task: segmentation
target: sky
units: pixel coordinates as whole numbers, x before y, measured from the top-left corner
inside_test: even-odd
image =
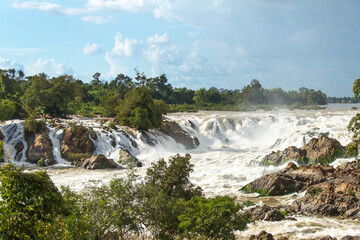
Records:
[[[259,80],[263,87],[268,89],[281,88],[287,91],[305,87],[323,91],[329,96],[353,96],[352,87],[354,80],[360,78],[360,0],[72,0],[25,1],[21,0],[0,0],[0,69],[14,68],[23,70],[27,76],[43,72],[50,76],[69,74],[88,83],[95,72],[100,72],[102,81],[112,81],[120,72],[134,78],[136,69],[149,77],[166,74],[169,82],[175,87],[186,87],[192,89],[215,87],[229,89],[241,89],[253,79]]]

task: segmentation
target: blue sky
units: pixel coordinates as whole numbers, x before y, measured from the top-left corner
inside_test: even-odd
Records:
[[[63,74],[71,74],[84,81],[89,81],[95,72],[100,72],[102,80],[112,80],[119,72],[133,77],[135,68],[149,76],[159,75],[165,73],[173,87],[187,87],[193,89],[213,87],[231,89],[241,89],[253,79],[258,79],[265,88],[275,88],[280,87],[286,90],[296,90],[301,87],[306,87],[321,90],[330,96],[352,96],[352,84],[360,75],[360,1],[355,0],[183,0],[51,0],[46,1],[0,0],[0,27],[2,31],[0,39],[0,68],[10,68],[23,69],[27,76],[42,72],[52,76]]]

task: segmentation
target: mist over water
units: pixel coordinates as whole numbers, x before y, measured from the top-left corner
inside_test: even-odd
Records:
[[[167,115],[168,120],[176,121],[186,131],[191,135],[199,139],[200,144],[195,150],[186,150],[184,146],[158,131],[149,131],[146,141],[142,132],[120,127],[118,130],[104,130],[100,123],[92,119],[80,119],[64,120],[64,125],[69,121],[91,127],[96,132],[97,138],[93,140],[96,146],[95,154],[102,154],[117,161],[120,156],[120,149],[127,150],[137,157],[146,166],[137,169],[138,174],[144,175],[147,167],[160,158],[166,159],[178,153],[182,155],[189,152],[192,157],[191,161],[194,166],[194,171],[191,175],[192,182],[202,188],[207,196],[226,195],[235,196],[240,202],[248,199],[259,204],[288,203],[292,201],[292,196],[276,197],[262,199],[256,198],[256,194],[250,196],[241,193],[239,189],[248,183],[263,175],[280,170],[286,166],[270,167],[259,166],[259,163],[265,155],[273,151],[282,150],[289,146],[301,147],[312,138],[324,134],[337,139],[343,146],[351,142],[351,137],[346,128],[349,121],[356,114],[356,110],[346,109],[325,109],[313,111],[295,110],[243,112],[216,112],[176,113]],[[355,235],[360,233],[357,227],[358,221],[299,216],[296,222],[288,221],[281,222],[281,224],[261,221],[250,225],[248,230],[239,234],[239,239],[243,239],[252,234],[256,234],[262,230],[266,230],[279,236],[285,233],[293,239],[329,235],[340,237],[349,234]],[[97,180],[107,183],[113,178],[126,176],[128,170],[88,170],[72,167],[60,156],[60,140],[64,131],[49,125],[49,136],[53,145],[53,155],[59,164],[47,168],[50,176],[57,186],[66,185],[76,190],[81,190],[89,180]],[[23,136],[23,129],[21,121],[10,121],[0,126],[1,131],[5,134],[4,144],[6,156],[12,161],[23,163],[25,159],[26,143]],[[18,154],[15,147],[18,142],[25,143],[25,149]],[[340,159],[333,164],[339,164],[343,161],[348,161],[352,159]]]

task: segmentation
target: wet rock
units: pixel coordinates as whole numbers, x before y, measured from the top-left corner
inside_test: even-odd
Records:
[[[82,126],[72,126],[66,128],[63,135],[61,142],[61,151],[62,157],[70,161],[78,160],[83,158],[87,158],[92,156],[95,146],[93,141],[90,136],[90,133],[88,129]]]
[[[320,136],[319,138],[315,138],[311,139],[309,143],[305,145],[302,149],[306,151],[306,154],[307,160],[308,158],[310,162],[326,164],[331,162],[345,153],[345,148],[335,139],[324,136]]]
[[[26,140],[28,147],[26,153],[26,161],[28,162],[37,164],[43,166],[51,165],[56,163],[53,156],[52,151],[52,145],[51,141],[49,137],[49,132],[47,128],[46,129],[38,133],[33,133],[26,136]],[[16,145],[17,152],[21,152],[24,147],[22,143],[18,145]]]
[[[76,166],[82,167],[91,170],[98,169],[115,168],[119,168],[119,166],[111,159],[106,158],[104,155],[100,154],[98,155],[94,155],[89,158],[85,159],[77,160],[74,162]]]
[[[273,152],[265,156],[262,162],[267,165],[279,165],[286,162],[290,160],[297,160],[306,158],[306,151],[293,146],[291,146],[282,151]]]
[[[266,195],[280,195],[286,193],[300,191],[307,191],[305,196],[296,199],[291,206],[291,210],[298,213],[309,214],[332,216],[336,216],[340,215],[346,217],[359,219],[360,215],[360,174],[359,165],[355,162],[344,164],[335,169],[331,166],[313,165],[298,167],[291,163],[286,168],[279,172],[266,175],[250,183],[241,189],[245,192],[253,192],[266,193]]]
[[[342,236],[341,240],[360,240],[360,237],[358,236],[352,236],[348,235],[343,237]]]
[[[330,163],[339,157],[343,156],[345,152],[345,148],[335,139],[330,138],[322,135],[318,138],[314,138],[310,140],[310,142],[300,149],[293,146],[291,146],[282,151],[273,152],[267,155],[263,158],[262,163],[266,165],[278,165],[290,160],[296,160],[299,164],[303,165],[309,163],[317,163],[326,164]]]
[[[0,132],[0,141],[2,141],[5,137],[2,132],[1,130]]]
[[[258,235],[254,235],[250,236],[249,240],[274,240],[274,238],[272,234],[270,233],[265,232],[267,231],[261,231]]]
[[[128,151],[124,150],[120,150],[120,160],[119,158],[118,163],[129,168],[140,167],[144,166],[143,165],[139,160],[130,153]]]
[[[155,146],[157,144],[157,140],[151,137],[148,133],[149,132],[147,132],[143,130],[141,130],[140,133],[140,139],[147,144],[151,146]]]
[[[186,149],[195,149],[200,144],[198,139],[197,138],[192,136],[181,128],[178,123],[174,122],[166,121],[164,121],[161,128],[160,129],[161,132],[171,137],[178,143],[184,145]]]
[[[251,208],[248,210],[246,211],[249,213],[251,217],[251,221],[256,221],[260,220],[269,221],[280,221],[284,219],[285,218],[281,213],[280,211],[274,208],[266,206],[257,206],[253,208]]]

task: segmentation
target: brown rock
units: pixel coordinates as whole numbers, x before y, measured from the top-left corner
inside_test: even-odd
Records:
[[[106,158],[104,155],[98,154],[100,155],[93,156],[89,158],[85,159],[77,160],[75,161],[75,165],[91,170],[98,169],[114,168],[118,168],[119,166],[111,159]]]
[[[164,121],[160,130],[163,133],[173,138],[176,142],[181,144],[185,146],[186,149],[193,149],[200,145],[198,138],[192,136],[181,128],[178,123],[174,122]]]
[[[267,231],[261,231],[258,235],[254,235],[250,236],[249,240],[274,240],[274,238],[272,234],[270,233],[265,232]]]
[[[269,164],[278,165],[286,162],[290,160],[296,160],[301,159],[306,157],[306,151],[303,150],[293,146],[291,146],[282,151],[273,152],[265,156],[263,160],[263,163],[268,165]]]
[[[250,215],[251,217],[251,221],[256,221],[260,220],[269,221],[280,221],[284,219],[285,218],[280,212],[280,211],[271,207],[265,206],[257,206],[253,208],[251,208],[247,211]]]
[[[309,143],[305,145],[302,149],[306,151],[306,156],[310,161],[314,162],[318,162],[322,163],[322,161],[331,161],[331,159],[327,160],[332,155],[341,154],[341,153],[345,153],[345,150],[343,146],[335,139],[329,138],[325,136],[320,136],[319,138],[315,138],[311,139]]]
[[[52,152],[52,144],[48,134],[49,134],[49,132],[47,128],[46,129],[38,133],[33,133],[27,136],[26,139],[28,147],[26,153],[26,157],[27,155],[26,161],[40,165],[45,166],[55,164],[56,162],[54,159]],[[20,152],[24,147],[22,144],[17,147],[17,151]]]
[[[70,161],[78,160],[82,158],[86,158],[91,156],[95,148],[94,142],[90,137],[90,133],[88,129],[82,126],[72,126],[66,128],[63,135],[61,142],[61,153],[64,158]]]
[[[1,131],[0,132],[0,141],[2,141],[5,137]]]
[[[120,150],[120,160],[119,158],[118,163],[125,166],[129,168],[138,167],[142,167],[143,165],[139,160],[130,153],[128,151],[124,150]]]

